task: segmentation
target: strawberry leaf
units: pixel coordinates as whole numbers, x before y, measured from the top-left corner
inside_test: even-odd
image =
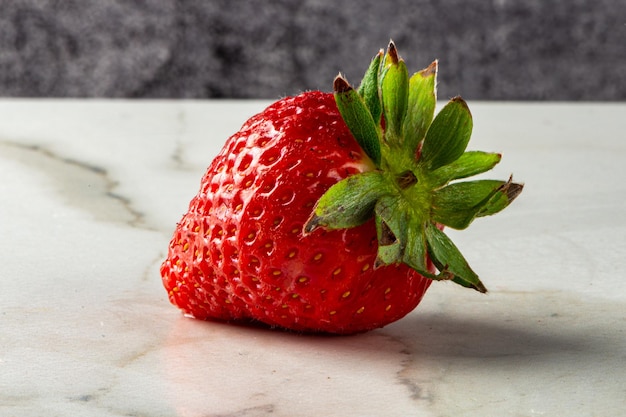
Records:
[[[384,70],[381,81],[383,109],[384,113],[387,134],[386,138],[391,140],[397,143],[402,137],[402,128],[407,109],[409,90],[409,80],[407,67],[403,60],[398,57],[395,45],[391,42],[388,49],[387,58],[388,65]]]
[[[409,81],[409,90],[407,116],[404,121],[403,130],[405,149],[409,154],[414,155],[420,142],[423,140],[430,125],[433,119],[436,105],[436,89],[437,61],[434,61],[430,66],[414,74]]]
[[[459,96],[451,100],[437,115],[434,119],[426,135],[422,148],[420,164],[425,166],[427,170],[431,171],[455,161],[464,153],[470,138],[472,129],[472,118],[466,103]]]
[[[494,214],[507,207],[521,191],[522,185],[514,184],[510,180],[507,182],[495,180],[479,180],[477,181],[454,183],[436,191],[433,196],[432,209],[432,219],[437,222],[456,229],[465,229],[476,217]]]
[[[305,233],[309,233],[318,227],[323,227],[331,229],[351,228],[363,224],[373,216],[376,202],[385,192],[385,181],[379,171],[370,171],[351,176],[333,185],[318,201],[312,215],[304,227]]]
[[[485,172],[490,170],[501,161],[501,155],[497,153],[488,153],[480,151],[470,151],[464,153],[456,160],[449,164],[442,166],[429,174],[433,187],[438,187],[444,185],[453,180],[465,178]]]
[[[388,196],[384,196],[377,201],[375,206],[376,222],[376,226],[378,241],[378,253],[376,265],[387,265],[401,262],[403,257],[404,248],[407,241],[407,220],[406,211],[401,208],[401,202],[399,197]]]
[[[431,278],[435,277],[428,271],[427,262],[427,249],[425,233],[423,224],[417,222],[413,222],[409,225],[409,229],[408,233],[410,237],[407,242],[402,261],[423,275]]]
[[[488,292],[477,275],[471,268],[458,249],[445,233],[437,228],[434,224],[431,223],[426,226],[425,234],[428,246],[429,255],[439,270],[446,274],[452,274],[451,280],[456,283],[468,288],[472,288],[482,293]]]
[[[343,77],[340,75],[335,78],[334,85],[335,99],[338,109],[343,119],[354,137],[364,151],[378,167],[381,161],[380,138],[380,133],[376,123],[365,102],[358,92],[353,89]]]
[[[509,180],[499,188],[497,193],[492,196],[487,203],[482,206],[476,217],[482,217],[495,214],[499,212],[505,208],[523,191],[523,184],[513,183],[511,177]]]
[[[379,121],[382,113],[382,109],[379,88],[379,77],[381,62],[383,54],[382,49],[373,59],[361,82],[358,91],[359,94],[363,99],[375,123]]]

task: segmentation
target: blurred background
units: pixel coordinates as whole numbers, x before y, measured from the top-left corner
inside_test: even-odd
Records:
[[[272,99],[310,89],[330,90],[334,76],[341,71],[356,85],[374,54],[392,38],[412,72],[440,59],[439,94],[442,99],[459,94],[470,100],[534,100],[619,101],[626,99],[626,0],[361,0],[357,1],[317,0],[0,0],[0,97],[113,97],[136,98],[259,98]]]

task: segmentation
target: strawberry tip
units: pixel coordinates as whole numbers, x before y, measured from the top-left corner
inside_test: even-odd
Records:
[[[305,236],[310,234],[319,227],[321,222],[322,218],[314,213],[313,214],[303,227],[303,235]]]
[[[390,59],[393,64],[397,64],[399,60],[399,57],[397,49],[393,40],[390,40],[388,47],[388,55]]]
[[[333,88],[336,93],[344,93],[349,91],[353,89],[345,78],[340,72],[336,77],[333,84]]]

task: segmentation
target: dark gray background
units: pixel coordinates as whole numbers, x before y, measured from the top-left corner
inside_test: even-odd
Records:
[[[356,85],[373,55],[393,38],[411,71],[418,71],[437,57],[440,61],[439,91],[442,98],[460,94],[469,99],[498,100],[626,100],[626,0],[372,0],[350,1],[328,0],[26,0],[0,0],[0,96],[171,98],[275,98],[309,89],[330,90],[334,76],[341,70]]]

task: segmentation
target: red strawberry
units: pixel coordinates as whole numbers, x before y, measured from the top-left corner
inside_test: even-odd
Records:
[[[489,170],[499,161],[500,155],[465,151],[471,128],[471,117],[463,100],[455,98],[434,119],[436,63],[410,78],[392,42],[386,55],[378,53],[357,92],[340,76],[335,81],[335,95],[315,91],[280,100],[246,122],[238,133],[230,137],[201,180],[201,188],[175,232],[161,271],[171,302],[195,318],[231,321],[256,321],[292,330],[337,333],[353,333],[380,327],[399,319],[416,307],[433,279],[447,279],[484,292],[484,286],[442,230],[442,225],[463,229],[476,217],[493,214],[507,206],[521,192],[521,184],[488,180],[447,184],[451,181]]]

